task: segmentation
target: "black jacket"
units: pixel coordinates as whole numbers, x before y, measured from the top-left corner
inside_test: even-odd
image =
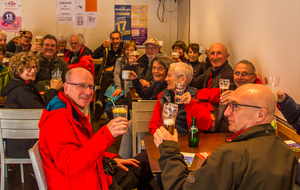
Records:
[[[193,78],[196,78],[202,74],[207,70],[206,68],[206,64],[203,62],[199,62],[198,60],[195,62],[190,62],[188,59],[187,62],[189,64],[193,67]]]
[[[149,82],[150,84],[154,82],[153,75],[152,77],[152,72],[150,66],[148,58],[145,53],[144,55],[140,57],[137,61],[138,65],[136,67],[135,71],[138,77],[138,79],[143,79]]]
[[[120,57],[121,57],[123,48],[123,44],[121,42],[120,45],[117,51],[114,51],[112,47],[111,50],[108,51],[107,61],[106,64],[105,69],[115,65],[116,60]],[[104,58],[102,59],[106,59],[104,51],[106,49],[102,46],[104,45],[100,45],[92,54],[92,56],[94,59],[98,59],[102,57]]]
[[[137,94],[144,100],[150,100],[148,99],[155,100],[156,100],[158,95],[164,90],[167,88],[167,83],[168,82],[164,81],[158,87],[158,83],[156,81],[151,84],[148,88],[144,88],[141,83],[140,83],[138,79],[132,80],[133,86],[136,90]]]
[[[31,80],[27,81],[22,80],[24,79],[17,78],[13,78],[15,79],[10,80],[7,84],[2,90],[1,92],[1,96],[7,96],[6,102],[5,103],[4,108],[21,109],[29,109],[46,108],[48,102],[56,95],[57,95],[58,91],[54,89],[50,89],[48,93],[47,100],[48,101],[43,101],[43,100],[37,89],[35,85]]]

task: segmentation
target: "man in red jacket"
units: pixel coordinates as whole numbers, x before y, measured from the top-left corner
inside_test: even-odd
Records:
[[[123,160],[117,158],[115,154],[105,152],[114,142],[116,137],[125,133],[127,128],[127,119],[121,117],[111,120],[107,125],[102,127],[98,132],[94,134],[89,120],[88,107],[93,95],[94,81],[92,76],[86,69],[80,68],[74,68],[67,72],[66,77],[66,81],[64,84],[64,92],[61,92],[51,101],[43,112],[39,125],[40,131],[39,145],[40,151],[43,161],[43,165],[49,190],[54,189],[62,189],[66,190],[83,189],[95,190],[108,189],[111,184],[120,186],[123,189],[131,189],[135,187],[139,184],[139,175],[146,177],[141,172],[141,167],[138,167],[139,161],[132,159]],[[123,179],[130,176],[130,185],[123,183]],[[130,170],[126,167],[123,165],[129,165]]]

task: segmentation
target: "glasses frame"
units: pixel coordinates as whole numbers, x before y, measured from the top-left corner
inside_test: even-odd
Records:
[[[96,90],[96,86],[93,84],[94,85],[89,85],[81,83],[75,84],[77,83],[66,83],[72,85],[73,85],[80,89],[85,90],[88,88],[91,90],[95,90],[94,91]],[[82,84],[82,88],[81,86]]]
[[[230,106],[232,110],[231,110],[233,114],[234,110],[234,107],[241,106],[246,107],[250,107],[260,109],[262,109],[262,107],[250,105],[247,105],[235,103],[228,103],[228,106]]]
[[[234,75],[239,76],[241,75],[243,77],[249,76],[250,75],[254,75],[255,73],[239,72],[239,75],[236,74],[238,73],[234,72]],[[246,75],[244,76],[243,73],[246,73]]]
[[[31,66],[25,67],[25,68],[27,72],[31,72],[32,69],[36,70],[37,68],[36,64],[35,66]]]

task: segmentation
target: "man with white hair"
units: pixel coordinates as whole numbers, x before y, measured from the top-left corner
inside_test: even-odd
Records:
[[[77,67],[81,67],[86,69],[91,72],[94,77],[94,65],[92,56],[92,52],[89,48],[85,46],[85,40],[83,34],[79,33],[78,34],[74,34],[70,35],[70,38],[69,42],[71,46],[71,51],[67,56],[66,60],[68,61],[69,67],[71,69]]]
[[[245,84],[234,91],[231,96],[225,114],[228,118],[230,125],[228,129],[236,134],[227,139],[229,142],[219,147],[208,157],[200,168],[189,173],[188,169],[180,152],[178,144],[178,134],[176,130],[173,136],[163,128],[157,129],[154,135],[154,141],[160,152],[161,156],[158,161],[162,172],[162,182],[165,189],[190,189],[205,190],[250,189],[270,189],[274,190],[293,189],[297,164],[297,160],[294,154],[280,137],[274,134],[274,129],[270,123],[273,119],[276,107],[276,102],[273,93],[266,86],[258,84]]]

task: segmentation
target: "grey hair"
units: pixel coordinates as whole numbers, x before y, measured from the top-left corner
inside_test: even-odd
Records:
[[[77,35],[79,39],[79,43],[84,46],[86,42],[84,37],[83,34],[79,33],[75,34],[71,34],[69,37],[69,42],[72,43],[70,41],[73,36]]]
[[[235,65],[238,66],[236,65],[243,63],[241,64],[245,64],[251,67],[251,71],[252,73],[256,73],[256,71],[255,66],[248,60],[244,59],[240,61]]]
[[[5,31],[1,30],[0,31],[0,35],[4,35],[3,36],[7,37],[7,33]]]
[[[175,72],[175,75],[179,77],[180,76],[186,76],[186,85],[188,85],[191,81],[193,77],[193,67],[190,65],[186,63],[180,62],[175,62],[177,63],[172,63],[170,66],[170,70],[172,67],[174,74]]]
[[[166,68],[166,72],[168,72],[168,70],[170,67],[170,65],[173,61],[174,60],[170,57],[166,55],[162,54],[158,53],[160,54],[158,54],[152,59],[151,64],[151,69],[153,66],[154,61],[156,61],[165,68]]]
[[[66,43],[67,43],[67,39],[62,35],[63,36],[59,36],[57,39],[57,41],[61,41],[62,40]]]

